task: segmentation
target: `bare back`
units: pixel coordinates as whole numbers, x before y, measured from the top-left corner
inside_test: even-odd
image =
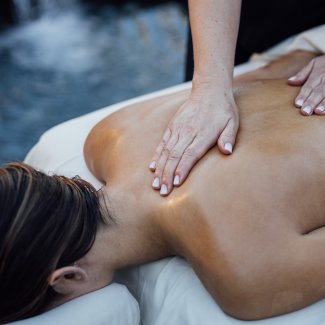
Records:
[[[85,152],[88,165],[97,177],[110,187],[117,187],[134,195],[134,200],[158,212],[152,216],[175,247],[176,253],[183,256],[190,262],[200,278],[210,292],[221,305],[227,305],[227,301],[253,295],[255,299],[246,299],[248,304],[254,303],[257,313],[252,317],[244,314],[242,318],[257,318],[274,315],[301,308],[325,296],[325,262],[323,251],[325,243],[325,231],[321,230],[325,223],[325,174],[321,171],[325,161],[325,130],[323,117],[312,116],[308,118],[301,116],[292,104],[298,89],[288,86],[285,77],[300,68],[312,55],[297,55],[285,59],[277,64],[237,79],[234,90],[241,117],[239,134],[234,155],[224,157],[216,148],[212,148],[197,164],[183,186],[175,190],[166,198],[162,198],[149,187],[153,177],[146,167],[152,154],[164,131],[169,120],[188,96],[187,91],[166,96],[131,106],[110,116],[98,124],[88,138]]]

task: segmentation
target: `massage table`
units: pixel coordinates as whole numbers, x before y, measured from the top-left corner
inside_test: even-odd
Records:
[[[102,289],[83,296],[38,316],[10,324],[31,325],[73,324],[84,325],[113,325],[117,324],[124,325],[206,325],[227,324],[242,325],[248,323],[259,325],[282,325],[292,323],[296,325],[325,325],[325,299],[301,310],[284,315],[263,320],[247,322],[235,319],[225,314],[207,292],[189,264],[183,259],[179,257],[170,257],[155,262],[126,269],[117,273],[113,284]],[[129,105],[167,94],[191,88],[190,82],[176,86],[116,104],[66,122],[54,127],[43,134],[37,144],[31,149],[26,158],[25,162],[40,170],[52,174],[65,175],[71,177],[78,175],[91,183],[98,189],[102,186],[94,177],[87,168],[83,156],[83,144],[91,128],[100,120],[113,112]],[[253,56],[249,63],[244,64],[235,68],[235,75],[258,68],[286,53],[296,49],[325,53],[325,24],[291,38],[261,54]]]

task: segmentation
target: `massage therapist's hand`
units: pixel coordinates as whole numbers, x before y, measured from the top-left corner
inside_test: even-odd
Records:
[[[205,86],[193,87],[190,97],[180,108],[169,123],[160,143],[157,148],[149,167],[154,173],[152,187],[157,190],[160,189],[160,195],[165,196],[172,192],[173,186],[179,186],[184,182],[190,171],[197,162],[211,147],[217,143],[220,151],[224,154],[231,154],[234,146],[239,124],[239,115],[237,106],[231,89],[226,90],[222,87],[209,86]]]
[[[325,55],[321,55],[311,60],[307,66],[306,66],[295,75],[288,80],[289,85],[296,86],[302,86],[301,90],[295,100],[296,107],[300,108],[302,114],[308,116],[314,113],[320,115],[325,115]]]

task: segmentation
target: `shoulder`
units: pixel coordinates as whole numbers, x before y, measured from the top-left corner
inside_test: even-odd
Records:
[[[112,152],[114,144],[118,142],[119,137],[123,134],[123,129],[119,122],[121,119],[119,118],[120,112],[116,112],[103,119],[93,127],[87,137],[83,147],[85,161],[87,165],[90,170],[101,182],[105,183],[104,167],[103,165],[106,160],[108,153]]]

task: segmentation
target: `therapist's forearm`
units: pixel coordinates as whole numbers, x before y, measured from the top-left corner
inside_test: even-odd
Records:
[[[193,87],[207,83],[216,86],[224,88],[232,87],[233,72],[234,66],[234,57],[240,17],[241,0],[189,0],[190,21],[192,33],[194,54],[194,64]]]

